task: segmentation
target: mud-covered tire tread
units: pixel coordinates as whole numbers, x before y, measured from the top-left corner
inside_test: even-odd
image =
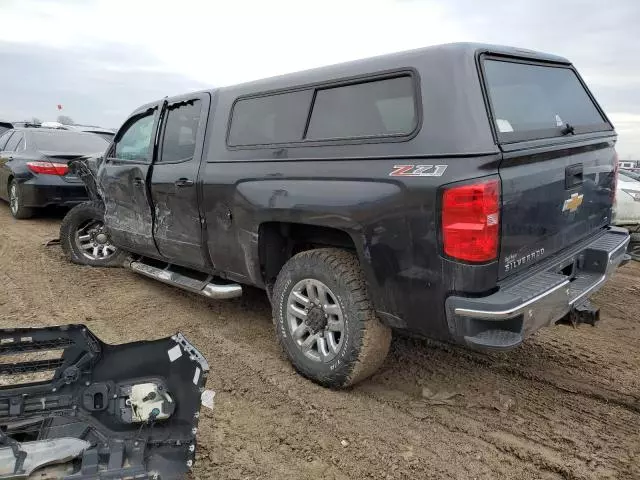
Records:
[[[13,212],[10,206],[10,212],[13,218],[20,220],[29,219],[33,217],[35,213],[35,209],[30,207],[26,207],[22,206],[22,201],[19,201],[18,205],[18,209],[16,213]],[[19,199],[21,196],[21,183],[14,179],[10,179],[8,187],[8,193],[14,184],[16,185]]]
[[[88,201],[75,206],[66,214],[61,223],[60,230],[60,244],[65,255],[70,261],[77,264],[104,267],[115,267],[122,266],[128,254],[124,251],[119,249],[117,253],[106,260],[92,260],[82,255],[74,241],[75,231],[79,223],[83,222],[92,218],[97,219],[102,219],[104,210],[103,204],[98,201]]]
[[[282,269],[275,284],[272,304],[276,335],[283,350],[292,362],[293,366],[300,374],[321,385],[333,388],[343,388],[351,386],[367,378],[378,370],[388,353],[391,340],[391,329],[380,322],[369,300],[364,276],[356,255],[348,251],[335,248],[323,248],[301,252],[290,259]],[[282,309],[286,307],[285,296],[289,297],[287,287],[292,287],[292,282],[288,279],[299,269],[307,269],[309,278],[313,276],[313,272],[324,268],[337,280],[343,291],[334,293],[348,298],[352,308],[344,314],[349,318],[350,334],[354,336],[352,346],[342,358],[343,365],[329,375],[319,375],[311,363],[295,361],[288,351],[287,338],[283,338],[280,327]]]

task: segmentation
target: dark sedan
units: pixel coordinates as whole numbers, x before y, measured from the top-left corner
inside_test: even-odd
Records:
[[[13,128],[0,136],[0,198],[9,201],[11,213],[15,218],[24,219],[32,216],[36,208],[53,205],[72,206],[88,199],[87,193],[81,180],[69,171],[68,162],[81,156],[101,154],[107,149],[108,142],[99,136],[89,133],[39,128]]]

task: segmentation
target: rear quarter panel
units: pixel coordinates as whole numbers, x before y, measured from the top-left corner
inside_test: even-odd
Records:
[[[238,281],[263,287],[258,255],[259,229],[262,223],[276,221],[331,227],[347,232],[352,239],[366,277],[370,296],[378,313],[390,325],[435,337],[447,338],[448,331],[444,317],[444,300],[451,291],[484,292],[494,287],[497,279],[497,264],[471,266],[449,261],[440,255],[438,232],[439,215],[438,208],[440,187],[444,184],[469,178],[471,171],[478,177],[497,173],[498,156],[490,155],[481,157],[467,157],[411,160],[417,164],[448,165],[441,176],[405,177],[390,177],[397,165],[409,163],[405,160],[393,159],[238,162],[213,162],[205,164],[202,172],[203,208],[207,226],[206,241],[215,269]]]

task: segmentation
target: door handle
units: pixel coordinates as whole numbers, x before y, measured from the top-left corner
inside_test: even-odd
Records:
[[[583,164],[577,164],[566,167],[565,172],[565,189],[570,189],[577,186],[581,185],[583,182]]]
[[[144,184],[144,182],[142,178],[137,177],[135,178],[134,178],[133,182],[135,186],[143,186]]]
[[[193,181],[186,178],[180,178],[175,182],[175,186],[178,187],[182,187],[193,186],[194,184],[194,182]]]

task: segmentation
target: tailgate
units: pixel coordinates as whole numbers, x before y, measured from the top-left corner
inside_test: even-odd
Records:
[[[483,67],[497,138],[503,151],[503,159],[499,168],[502,186],[501,242],[499,279],[505,278],[595,233],[611,222],[615,185],[616,154],[614,149],[615,135],[612,127],[572,67],[564,64],[545,64],[520,60],[490,58],[484,59]]]

